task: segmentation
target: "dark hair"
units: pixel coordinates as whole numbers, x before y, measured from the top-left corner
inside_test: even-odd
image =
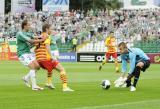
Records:
[[[24,29],[24,25],[25,26],[28,24],[28,20],[24,20],[21,25],[22,30]]]
[[[115,33],[112,31],[110,31],[110,34]]]
[[[46,32],[46,29],[48,29],[52,26],[51,25],[46,23],[46,25],[45,23],[42,27],[42,32]]]
[[[121,46],[124,48],[127,48],[127,46],[125,42],[120,42],[122,43],[118,44],[118,47],[122,47]]]

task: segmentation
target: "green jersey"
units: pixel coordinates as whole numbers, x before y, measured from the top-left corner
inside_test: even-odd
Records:
[[[29,32],[28,32],[20,31],[22,32],[18,32],[16,36],[17,40],[17,53],[18,57],[19,57],[24,54],[27,53],[32,53],[30,51],[31,47],[31,43],[30,45],[29,40],[31,40],[33,37],[33,33]]]
[[[50,44],[51,50],[52,51],[58,50],[58,47],[56,41],[60,38],[57,36],[50,36],[51,42],[51,46]]]

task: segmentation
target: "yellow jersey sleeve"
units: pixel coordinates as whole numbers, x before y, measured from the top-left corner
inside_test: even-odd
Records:
[[[45,44],[49,44],[49,46],[51,42],[50,38],[47,38],[44,42]]]
[[[110,37],[108,37],[107,39],[106,37],[105,44],[105,45],[109,45],[108,44],[110,40]]]

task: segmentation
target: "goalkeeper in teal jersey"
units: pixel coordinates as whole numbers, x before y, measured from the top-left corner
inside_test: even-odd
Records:
[[[140,72],[142,71],[144,72],[149,68],[150,64],[150,59],[141,49],[137,48],[128,48],[126,44],[127,43],[121,42],[118,46],[119,51],[120,51],[122,62],[122,73],[128,72],[127,71],[127,62],[130,62],[130,70],[129,70],[127,78],[121,81],[120,84],[121,85],[125,83],[126,83],[127,87],[130,87],[130,91],[136,91],[136,87],[140,76]],[[131,83],[132,79],[133,77],[134,79],[133,84]]]
[[[22,78],[28,87],[30,87],[30,81],[31,79],[32,86],[32,90],[40,90],[44,89],[40,87],[36,84],[36,80],[35,76],[36,70],[40,69],[39,68],[39,65],[36,60],[34,55],[33,54],[30,50],[32,46],[34,43],[38,43],[44,41],[44,39],[34,39],[34,34],[30,32],[30,23],[26,20],[25,19],[22,23],[22,31],[18,32],[16,36],[17,38],[17,54],[20,61],[23,65],[27,66],[30,70],[26,75]]]

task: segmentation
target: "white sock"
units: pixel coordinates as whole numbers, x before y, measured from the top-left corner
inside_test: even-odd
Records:
[[[30,76],[30,71],[23,77],[27,80],[29,80]]]
[[[36,81],[35,72],[37,71],[33,70],[30,70],[30,77],[32,85],[32,89],[33,88],[37,86]]]

